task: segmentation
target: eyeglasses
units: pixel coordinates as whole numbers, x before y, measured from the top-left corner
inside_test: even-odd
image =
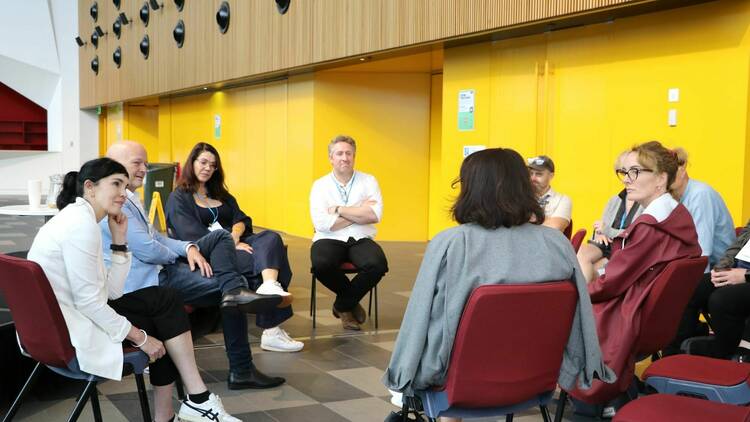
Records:
[[[640,173],[645,172],[653,173],[654,170],[643,168],[633,167],[629,169],[624,168],[615,170],[615,172],[618,177],[620,181],[625,182],[626,178],[631,183],[637,180]]]
[[[203,159],[199,159],[201,160],[196,160],[200,165],[204,167],[208,166],[210,169],[215,170],[216,170],[217,166],[215,162],[213,162]]]

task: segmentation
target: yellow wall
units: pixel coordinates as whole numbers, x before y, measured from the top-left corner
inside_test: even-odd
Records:
[[[746,2],[720,1],[706,4],[607,23],[512,40],[453,48],[445,51],[443,96],[442,171],[442,193],[450,192],[446,183],[459,172],[461,145],[480,144],[515,148],[523,155],[548,154],[554,159],[558,170],[552,186],[573,198],[573,217],[576,227],[587,227],[598,218],[607,199],[622,187],[612,173],[613,160],[620,151],[638,142],[657,138],[670,146],[684,146],[691,155],[689,171],[691,177],[710,183],[724,198],[738,226],[750,216],[750,175],[746,174],[748,107],[748,68],[750,5]],[[456,122],[457,96],[460,89],[476,89],[476,131],[459,133]],[[668,127],[667,114],[670,106],[678,110],[678,126]],[[667,100],[668,88],[680,88],[680,102],[670,104]]]
[[[349,71],[299,75],[286,80],[224,91],[160,100],[158,106],[133,106],[113,107],[107,119],[107,141],[115,142],[118,124],[121,128],[121,138],[139,141],[146,146],[150,161],[184,161],[191,148],[199,141],[209,142],[220,151],[228,188],[257,225],[311,238],[312,228],[309,213],[309,190],[314,180],[330,171],[327,155],[327,142],[338,133],[347,133],[358,140],[357,169],[373,174],[379,179],[385,202],[384,220],[379,226],[378,240],[427,240],[430,121],[430,72],[393,73]],[[214,135],[214,118],[217,114],[221,119],[221,134],[217,140]]]
[[[316,178],[330,172],[331,168],[327,153],[327,146],[330,139],[339,134],[351,135],[357,142],[357,150],[355,168],[375,176],[379,182],[384,202],[383,220],[378,226],[378,240],[427,240],[428,218],[430,123],[430,100],[431,78],[429,73],[320,72],[315,77],[314,173]]]

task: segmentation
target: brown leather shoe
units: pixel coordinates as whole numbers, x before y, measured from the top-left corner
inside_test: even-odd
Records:
[[[339,315],[341,319],[343,328],[349,330],[353,330],[358,331],[362,329],[359,324],[351,312],[340,312]]]
[[[350,312],[358,324],[363,324],[366,320],[367,315],[363,307],[358,303]],[[333,305],[332,310],[333,316],[340,319],[340,313]]]

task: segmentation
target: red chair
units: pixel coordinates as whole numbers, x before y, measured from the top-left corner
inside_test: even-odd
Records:
[[[40,373],[42,363],[58,374],[71,378],[85,380],[86,384],[68,420],[75,422],[89,399],[96,421],[102,420],[97,394],[96,385],[100,378],[83,372],[78,368],[75,350],[71,344],[67,327],[51,287],[42,269],[35,262],[0,254],[0,288],[6,300],[14,321],[22,353],[38,362],[2,421],[12,420],[25,396]],[[124,349],[124,372],[134,372],[144,421],[151,421],[150,414],[143,376],[143,370],[148,364],[148,356],[136,348],[129,347]]]
[[[572,218],[568,225],[563,232],[566,238],[571,239],[572,232],[573,228],[573,221]]]
[[[310,312],[313,322],[313,328],[316,328],[316,280],[314,268],[311,268],[311,276],[312,274],[311,285]],[[374,319],[376,331],[378,328],[378,302],[377,283],[370,291],[368,303],[368,316],[372,318],[373,293],[374,293],[375,315]],[[340,269],[346,274],[355,274],[359,272],[359,269],[352,263],[347,261],[341,264]]]
[[[571,243],[576,253],[578,252],[580,248],[584,238],[586,237],[587,231],[586,229],[579,229],[571,238]]]
[[[639,336],[634,345],[633,354],[640,360],[650,356],[655,360],[659,358],[659,351],[670,343],[675,337],[680,320],[691,296],[701,279],[707,264],[707,257],[681,259],[670,262],[654,280],[652,290],[642,305]],[[588,398],[599,403],[606,403],[624,392],[616,390],[612,384],[613,388],[602,389],[598,396]],[[556,415],[556,421],[561,420],[568,393],[562,389]],[[617,376],[631,376],[631,374],[621,374]]]
[[[480,417],[506,415],[506,420],[512,420],[513,413],[538,405],[546,422],[550,420],[547,406],[554,393],[577,302],[578,294],[574,284],[569,281],[552,282],[508,285],[483,285],[474,290],[467,302],[457,331],[444,385],[432,390],[416,391],[422,401],[425,414],[433,419],[440,416],[457,417]],[[410,405],[406,399],[403,414],[408,414]]]
[[[613,418],[612,422],[641,422],[664,421],[697,422],[713,421],[730,422],[750,422],[750,408],[714,402],[688,397],[664,394],[654,394],[639,398],[625,405]]]

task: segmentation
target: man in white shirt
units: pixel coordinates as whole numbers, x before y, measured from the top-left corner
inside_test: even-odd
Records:
[[[536,157],[528,158],[527,163],[532,184],[540,204],[543,208],[545,213],[545,220],[543,225],[558,229],[564,233],[571,221],[572,205],[569,197],[554,191],[551,187],[550,183],[554,176],[555,169],[553,161],[547,156],[541,155]]]
[[[388,270],[387,261],[382,249],[373,239],[376,233],[375,224],[382,219],[383,201],[377,180],[371,175],[354,170],[356,143],[351,137],[340,135],[331,140],[328,146],[329,159],[332,165],[332,172],[314,181],[310,194],[310,211],[315,231],[311,253],[312,266],[316,278],[337,295],[333,308],[333,315],[340,318],[345,329],[358,330],[367,317],[359,302],[369,290],[377,284]],[[341,264],[348,261],[358,268],[358,274],[350,281],[340,268]]]

